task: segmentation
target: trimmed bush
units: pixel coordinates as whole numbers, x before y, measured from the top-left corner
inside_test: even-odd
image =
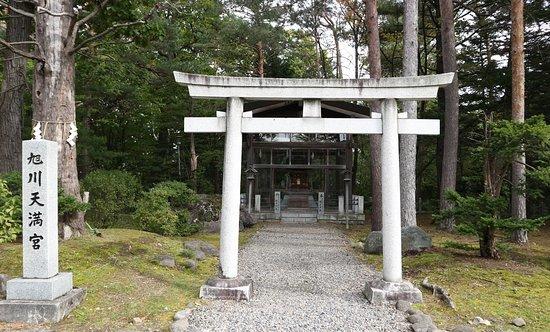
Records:
[[[99,228],[103,228],[121,226],[126,224],[121,222],[121,216],[125,214],[131,214],[135,208],[135,203],[142,191],[142,187],[137,177],[128,172],[117,170],[97,170],[88,174],[82,182],[83,189],[90,192],[90,207],[87,212],[86,216],[90,223]]]
[[[200,230],[200,225],[191,221],[190,218],[189,208],[198,201],[196,194],[183,183],[175,181],[160,182],[154,187],[143,195],[143,197],[138,201],[136,210],[133,217],[135,223],[139,225],[141,229],[163,235],[172,236],[184,236],[192,234]]]
[[[15,241],[22,231],[21,214],[21,199],[19,195],[12,194],[8,187],[7,181],[0,179],[0,243],[10,242]]]

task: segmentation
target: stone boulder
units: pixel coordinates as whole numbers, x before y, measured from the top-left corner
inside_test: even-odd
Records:
[[[159,265],[166,267],[173,268],[176,266],[175,258],[173,256],[169,255],[160,255],[156,257],[156,261],[160,264]]]
[[[423,230],[417,226],[410,226],[402,228],[402,251],[407,252],[411,251],[416,252],[424,250],[430,248],[432,245],[432,240],[430,236]]]
[[[380,231],[372,231],[367,237],[364,242],[364,252],[370,254],[377,254],[382,253],[382,232]]]
[[[432,245],[431,237],[423,230],[417,226],[402,227],[402,252],[418,252],[430,248]],[[382,231],[373,231],[364,239],[364,252],[368,254],[381,254],[383,246],[382,243]]]
[[[240,226],[242,223],[243,228],[247,228],[251,227],[256,224],[256,222],[252,217],[250,213],[246,210],[246,208],[241,206],[240,211]]]
[[[211,244],[207,242],[199,240],[190,240],[192,241],[188,241],[184,242],[184,248],[187,249],[191,250],[195,252],[201,251],[205,254],[209,256],[219,256],[219,252],[218,248]]]

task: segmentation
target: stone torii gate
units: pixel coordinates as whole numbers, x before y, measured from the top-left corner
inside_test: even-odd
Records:
[[[427,76],[384,78],[378,80],[366,79],[298,79],[209,76],[174,72],[175,80],[188,88],[192,98],[227,99],[227,113],[220,112],[217,117],[185,117],[183,131],[191,133],[226,133],[225,141],[220,240],[220,258],[221,276],[210,279],[201,289],[201,297],[215,299],[250,299],[252,292],[252,280],[240,278],[238,272],[239,217],[242,151],[242,133],[382,134],[381,158],[382,170],[383,275],[381,280],[367,281],[364,292],[370,302],[380,302],[387,300],[405,299],[414,302],[420,302],[422,298],[420,291],[402,278],[399,148],[399,134],[438,135],[440,130],[439,120],[423,119],[406,119],[406,113],[398,113],[397,100],[426,100],[436,98],[438,89],[452,83],[454,73]],[[303,100],[303,118],[255,118],[243,111],[243,99],[250,100]],[[372,118],[321,118],[321,100],[372,101],[381,101],[381,113],[373,113]]]

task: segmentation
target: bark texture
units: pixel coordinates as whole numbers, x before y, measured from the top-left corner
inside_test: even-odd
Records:
[[[26,82],[26,67],[27,59],[12,52],[7,48],[3,55],[5,60],[4,63],[3,78],[0,95],[0,173],[21,170],[21,150],[22,114],[24,99],[24,93],[28,88]],[[9,42],[21,42],[28,41],[33,27],[31,18],[21,15],[9,10],[10,17],[7,21],[6,34],[6,40]],[[33,11],[32,5],[28,3],[19,2],[15,0],[10,0],[9,4],[14,7],[29,12]],[[29,44],[22,44],[15,47],[28,52]]]
[[[382,231],[382,199],[381,176],[381,135],[369,135],[371,154],[371,170],[372,192],[372,206],[371,223],[372,231]],[[364,0],[366,7],[366,15],[368,46],[368,61],[370,78],[379,79],[382,73],[381,66],[381,58],[378,21],[377,0]],[[371,112],[381,112],[380,102],[370,102]]]
[[[522,123],[525,119],[525,91],[524,44],[524,37],[523,0],[511,0],[511,56],[512,78],[512,112],[511,117],[513,121]],[[526,199],[524,187],[525,183],[525,154],[523,153],[517,156],[517,160],[512,165],[511,178],[512,182],[511,209],[511,214],[513,218],[526,219]],[[528,240],[527,230],[515,230],[512,235],[512,241],[521,244],[526,244]]]
[[[400,149],[401,205],[401,221],[403,227],[417,225],[416,218],[416,155],[417,135],[400,135]],[[418,0],[404,0],[404,8],[403,69],[403,76],[417,76],[418,70]],[[417,118],[417,101],[403,101],[403,108],[409,118]]]
[[[71,17],[67,15],[52,15],[45,12],[37,15],[36,24],[36,40],[43,52],[44,62],[37,63],[34,74],[33,98],[34,116],[33,122],[41,121],[42,125],[43,137],[49,140],[57,141],[60,147],[58,164],[60,184],[65,193],[73,196],[81,201],[79,181],[77,175],[76,146],[71,147],[66,141],[69,135],[69,123],[76,122],[75,109],[74,88],[75,62],[71,50],[74,45],[69,33],[71,29]],[[74,236],[79,236],[86,231],[83,213],[79,213],[62,219],[59,229],[61,237],[65,239]],[[39,0],[38,5],[53,13],[73,13],[73,0]]]
[[[456,75],[453,82],[445,88],[445,100],[444,133],[443,150],[442,169],[440,191],[440,209],[445,210],[451,207],[451,203],[444,198],[446,190],[455,190],[456,186],[457,161],[458,143],[458,116],[459,106],[458,81]],[[441,17],[441,32],[442,46],[443,68],[443,72],[457,72],[456,51],[456,45],[454,27],[453,0],[439,0]],[[454,230],[454,219],[448,219],[441,222],[440,227],[448,231]]]

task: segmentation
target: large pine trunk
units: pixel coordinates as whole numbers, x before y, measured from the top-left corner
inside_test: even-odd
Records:
[[[67,41],[70,28],[71,18],[66,15],[53,15],[44,14],[37,15],[36,26],[36,40],[43,52],[44,62],[37,63],[34,74],[33,99],[34,116],[33,124],[39,121],[42,125],[43,137],[49,140],[57,141],[60,147],[58,164],[60,184],[65,193],[74,196],[81,202],[80,188],[77,174],[76,146],[70,146],[66,141],[69,135],[69,126],[72,122],[76,123],[74,88],[75,66],[74,56],[70,51],[72,43]],[[60,222],[59,229],[61,237],[65,239],[74,236],[81,236],[85,231],[84,216],[81,212],[74,215],[64,217]],[[53,13],[73,13],[73,0],[39,0],[38,5]]]
[[[459,106],[458,81],[456,75],[453,82],[445,88],[445,104],[444,127],[443,155],[442,164],[440,192],[440,210],[446,210],[451,207],[451,203],[445,199],[444,195],[447,190],[455,190],[456,186],[457,159],[458,147],[458,116]],[[457,72],[456,51],[456,47],[454,27],[454,23],[453,4],[452,0],[440,0],[442,50],[443,64],[443,68],[444,72]],[[450,231],[454,230],[454,219],[452,218],[441,221],[440,228]]]
[[[487,258],[498,259],[499,255],[497,248],[496,250],[496,245],[495,232],[493,228],[488,227],[483,230],[479,240],[480,248],[480,253],[481,257]]]
[[[525,116],[524,90],[525,80],[524,55],[524,37],[523,0],[512,0],[511,5],[511,56],[512,78],[512,112],[511,117],[513,121],[520,122],[524,122]],[[511,208],[511,214],[513,218],[526,219],[526,199],[525,192],[523,187],[525,183],[525,153],[518,155],[516,161],[512,165],[511,177],[512,183]],[[526,244],[528,241],[527,230],[515,230],[512,235],[512,241],[521,244]]]
[[[15,54],[7,48],[3,55],[5,59],[4,66],[0,98],[0,173],[21,170],[21,148],[22,114],[24,99],[24,94],[27,89],[26,80],[26,69],[27,59]],[[9,42],[21,42],[28,41],[32,30],[32,19],[9,10],[10,17],[7,21],[6,34],[6,40]],[[9,0],[10,6],[30,12],[34,11],[31,4],[13,0]],[[29,45],[17,45],[16,47],[25,51],[29,50]]]
[[[401,219],[403,227],[410,226],[416,226],[416,206],[415,202],[416,196],[416,155],[417,135],[400,135],[400,142],[401,197]],[[403,76],[417,76],[418,70],[418,0],[404,0],[404,24],[403,29],[404,33],[403,44]],[[403,107],[409,118],[417,118],[417,101],[403,101]]]
[[[370,135],[371,163],[372,199],[372,206],[371,223],[372,231],[382,231],[382,199],[381,176],[381,135]],[[368,61],[370,78],[377,79],[381,78],[382,71],[381,66],[380,42],[379,38],[377,0],[364,0],[366,5],[366,15],[368,46]],[[380,102],[370,102],[371,112],[380,112]]]

